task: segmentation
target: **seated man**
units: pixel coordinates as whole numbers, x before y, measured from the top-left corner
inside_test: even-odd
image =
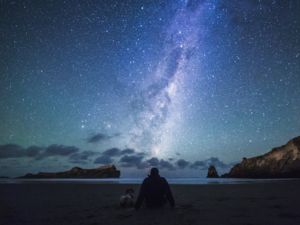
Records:
[[[135,209],[139,209],[145,199],[146,207],[151,208],[156,208],[164,206],[167,200],[171,206],[173,208],[175,204],[173,196],[168,183],[165,178],[161,177],[159,174],[159,170],[156,168],[152,168],[150,174],[147,178],[145,178],[140,189],[140,192],[135,205]]]

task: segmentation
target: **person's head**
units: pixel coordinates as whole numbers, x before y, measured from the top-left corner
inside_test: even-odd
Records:
[[[158,168],[154,167],[152,168],[151,168],[150,172],[150,176],[159,176],[159,172]]]

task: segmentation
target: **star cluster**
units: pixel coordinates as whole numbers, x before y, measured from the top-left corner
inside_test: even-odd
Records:
[[[13,175],[30,171],[47,170],[56,170],[78,164],[92,167],[99,164],[112,163],[122,166],[131,174],[135,173],[136,168],[141,169],[156,165],[177,173],[184,170],[186,174],[192,174],[191,170],[212,161],[217,162],[223,167],[242,158],[261,154],[300,134],[300,15],[300,3],[296,0],[278,1],[274,0],[216,1],[191,0],[187,1],[76,1],[48,1],[0,1],[0,165],[2,170]],[[109,149],[117,149],[114,155],[105,154]],[[60,153],[70,148],[75,150],[65,155]],[[32,146],[38,147],[33,152]]]

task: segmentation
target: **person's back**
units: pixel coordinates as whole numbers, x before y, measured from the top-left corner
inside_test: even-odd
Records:
[[[150,175],[146,178],[145,178],[141,187],[139,195],[136,203],[134,208],[138,209],[140,208],[144,200],[145,200],[146,206],[149,208],[154,208],[161,207],[168,201],[173,208],[175,204],[169,185],[165,178],[159,176],[159,173],[157,168],[152,168],[151,171]]]

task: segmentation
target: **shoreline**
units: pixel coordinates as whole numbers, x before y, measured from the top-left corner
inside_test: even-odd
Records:
[[[80,178],[82,179],[74,178],[52,178],[48,179],[42,178],[5,178],[0,180],[0,184],[18,184],[35,183],[37,184],[42,183],[51,184],[53,183],[58,184],[62,183],[85,184],[113,184],[117,185],[126,184],[138,185],[142,183],[144,178],[104,178],[98,179]],[[175,185],[212,185],[210,184],[220,185],[224,184],[225,185],[245,184],[272,183],[281,182],[285,182],[285,181],[289,182],[298,181],[300,182],[300,178],[271,178],[265,179],[267,178],[261,179],[262,178],[257,179],[249,178],[166,178],[170,184]]]

